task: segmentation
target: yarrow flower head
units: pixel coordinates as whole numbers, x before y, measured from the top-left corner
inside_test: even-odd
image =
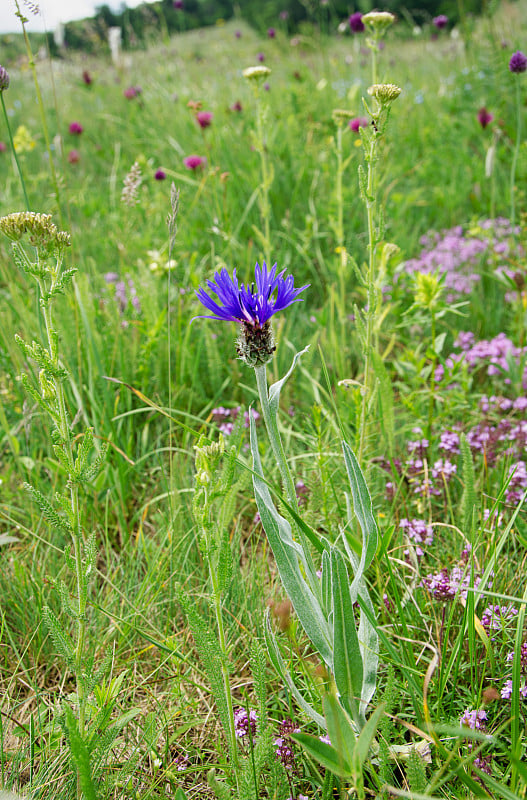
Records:
[[[527,56],[521,51],[516,51],[511,57],[509,64],[509,70],[514,73],[521,73],[527,71]]]
[[[247,79],[253,81],[258,81],[268,77],[272,71],[268,67],[261,65],[244,69],[242,75]]]
[[[285,270],[277,274],[277,264],[269,270],[265,261],[261,266],[257,263],[255,267],[255,281],[250,285],[239,284],[235,268],[231,277],[225,268],[215,274],[213,281],[206,281],[210,291],[217,296],[218,302],[202,288],[196,292],[198,299],[213,314],[201,316],[207,318],[238,322],[241,327],[240,337],[237,343],[237,355],[249,366],[255,367],[263,365],[271,359],[275,349],[270,324],[271,317],[279,311],[283,310],[293,303],[302,300],[298,296],[308,285],[295,289],[293,275],[284,277]]]
[[[10,83],[10,79],[9,75],[7,71],[4,67],[0,66],[0,92],[4,91],[8,88]]]
[[[401,88],[393,84],[374,84],[368,88],[368,94],[376,99],[383,106],[389,106],[401,93]]]
[[[395,20],[395,16],[390,12],[372,11],[362,16],[362,23],[373,31],[377,35],[382,35],[385,31]]]

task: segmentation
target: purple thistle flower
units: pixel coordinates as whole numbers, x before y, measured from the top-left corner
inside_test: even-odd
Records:
[[[351,14],[349,18],[349,23],[350,29],[352,33],[361,33],[365,30],[365,26],[362,20],[362,16],[361,12],[356,12]]]
[[[164,170],[162,169],[157,169],[154,175],[155,180],[160,181],[165,180],[166,178],[166,174]]]
[[[191,155],[184,158],[183,161],[184,164],[187,169],[193,170],[193,171],[206,165],[206,158],[196,155]]]
[[[72,121],[69,126],[69,130],[70,134],[76,135],[80,135],[83,131],[84,130],[82,124],[76,121]]]
[[[361,127],[367,127],[369,124],[369,119],[366,117],[357,117],[351,119],[349,123],[350,129],[354,132],[358,132]]]
[[[184,6],[183,0],[173,0],[173,5],[174,9],[178,10],[182,10]]]
[[[272,27],[270,27],[267,32],[268,37],[271,38],[275,38],[276,34],[276,32],[274,28]]]
[[[84,70],[82,74],[82,79],[84,83],[86,86],[90,86],[92,84],[93,80],[93,79],[90,74],[87,70]]]
[[[445,28],[448,23],[448,18],[446,15],[442,14],[435,17],[434,17],[432,21],[434,25],[438,30],[443,30],[441,29]]]
[[[263,62],[265,61],[265,57],[264,53],[260,52],[257,57],[259,62]]]
[[[213,118],[213,113],[208,111],[198,111],[196,115],[196,120],[201,128],[204,129],[210,126]]]
[[[235,268],[231,277],[226,269],[216,272],[213,281],[207,280],[207,286],[218,297],[219,305],[202,287],[196,292],[198,299],[213,315],[202,315],[207,318],[238,322],[254,328],[262,328],[274,314],[286,308],[294,302],[299,301],[298,296],[308,285],[295,289],[293,275],[283,277],[285,270],[276,275],[276,262],[269,272],[266,262],[261,266],[257,263],[255,267],[255,281],[251,286],[239,285]]]
[[[483,107],[478,112],[477,117],[479,122],[483,129],[484,129],[493,121],[494,117],[487,109]]]
[[[511,57],[509,64],[509,70],[514,73],[521,73],[527,71],[527,56],[521,51],[516,51]]]

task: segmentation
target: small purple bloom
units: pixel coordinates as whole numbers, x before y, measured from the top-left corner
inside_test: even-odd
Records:
[[[157,169],[154,176],[156,181],[161,181],[166,179],[166,174],[164,170],[162,169]]]
[[[294,277],[290,275],[284,278],[285,269],[277,275],[276,264],[269,270],[264,261],[262,267],[257,263],[255,267],[255,280],[250,287],[243,284],[239,285],[235,268],[231,277],[225,268],[215,273],[214,281],[207,280],[207,287],[218,297],[218,304],[202,287],[196,292],[198,299],[212,314],[203,316],[207,318],[238,322],[254,328],[262,328],[273,315],[299,300],[298,296],[308,285],[298,288],[294,288]]]
[[[82,74],[82,78],[84,83],[86,86],[90,86],[92,84],[93,80],[93,79],[90,74],[87,70],[84,70]]]
[[[267,32],[268,37],[272,39],[273,38],[275,38],[276,34],[276,32],[274,28],[272,27],[270,27]]]
[[[365,26],[362,20],[362,16],[361,12],[356,12],[351,14],[349,18],[349,23],[350,29],[352,33],[361,33],[365,30]]]
[[[173,0],[173,5],[174,9],[181,10],[183,9],[184,5],[183,0]]]
[[[349,125],[350,129],[354,132],[358,132],[361,127],[367,127],[369,124],[369,120],[365,117],[357,117],[350,120]]]
[[[240,101],[237,101],[230,107],[231,111],[240,112],[242,111],[242,105]]]
[[[483,107],[478,112],[477,117],[479,122],[483,129],[484,129],[493,121],[494,117],[491,113],[487,111],[487,109]]]
[[[196,115],[196,120],[201,128],[204,129],[210,126],[213,118],[213,113],[209,111],[198,111]]]
[[[514,73],[521,73],[527,71],[527,56],[521,51],[516,51],[511,57],[509,64],[509,70]]]
[[[242,35],[241,31],[237,30],[235,32],[235,38],[240,39]]]
[[[141,87],[137,86],[129,86],[124,90],[123,94],[125,98],[130,100],[135,98],[139,96],[142,92]]]
[[[186,168],[194,171],[205,166],[206,162],[206,158],[195,155],[191,155],[184,158],[183,162]]]
[[[4,91],[8,88],[10,83],[10,79],[9,75],[7,71],[4,67],[0,66],[0,92]]]
[[[6,144],[2,141],[0,141],[0,152],[4,152],[8,149],[7,148]]]
[[[257,728],[257,716],[255,710],[250,710],[248,716],[246,709],[239,707],[234,710],[234,720],[235,734],[237,738],[243,738],[249,735],[249,729],[253,738],[255,736]]]
[[[286,10],[284,10],[280,12],[279,17],[282,21],[286,21],[289,17],[289,12]]]
[[[442,14],[433,18],[432,22],[437,29],[440,30],[444,29],[447,26],[448,22],[448,18],[446,15]]]
[[[69,130],[70,134],[76,135],[80,135],[83,131],[84,130],[82,124],[76,121],[72,121],[69,126]]]
[[[265,57],[264,53],[260,52],[257,57],[259,62],[263,62],[265,61]]]

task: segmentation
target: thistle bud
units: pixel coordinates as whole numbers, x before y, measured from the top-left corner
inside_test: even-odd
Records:
[[[4,67],[0,66],[0,92],[4,91],[8,88],[10,83],[10,79],[9,75],[7,71]]]

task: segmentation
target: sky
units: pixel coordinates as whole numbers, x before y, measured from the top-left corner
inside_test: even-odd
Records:
[[[123,4],[122,0],[35,0],[29,5],[38,5],[40,13],[36,15],[32,14],[27,4],[23,0],[19,0],[20,9],[28,19],[27,30],[33,32],[54,31],[59,22],[66,22],[77,19],[93,16],[96,6],[107,4],[112,10],[119,11]],[[14,0],[0,0],[0,33],[20,32],[21,28],[20,23],[14,12],[16,8]],[[133,8],[143,2],[150,2],[154,0],[126,0],[126,5]]]

